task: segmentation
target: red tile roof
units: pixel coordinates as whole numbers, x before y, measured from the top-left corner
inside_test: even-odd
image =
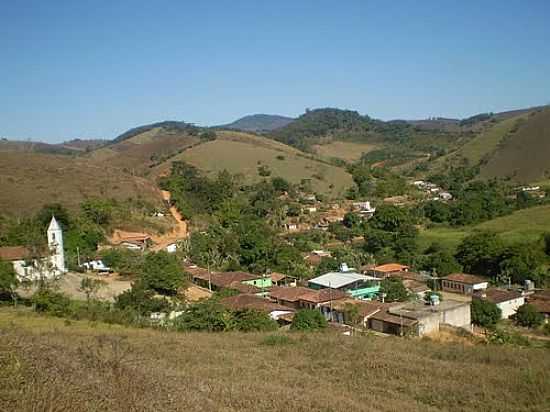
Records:
[[[220,300],[220,303],[227,308],[231,310],[253,309],[265,312],[280,311],[294,311],[293,309],[280,305],[269,300],[255,295],[245,294],[228,297]]]
[[[542,299],[532,299],[530,298],[527,303],[528,303],[534,306],[537,311],[541,313],[550,314],[550,300]]]
[[[517,291],[501,289],[493,288],[489,288],[483,292],[474,296],[479,297],[488,301],[496,304],[508,301],[519,298],[523,295]]]
[[[400,264],[398,263],[387,263],[389,264],[380,265],[375,267],[374,270],[380,272],[386,273],[391,272],[404,271],[409,269],[409,266]]]
[[[455,273],[447,276],[442,279],[445,280],[457,282],[472,285],[486,282],[488,281],[484,278],[477,276],[469,274],[461,273]]]
[[[22,246],[15,246],[13,247],[0,247],[0,260],[10,261],[23,260],[30,258],[30,251],[26,248]]]
[[[296,302],[300,300],[300,297],[312,290],[307,288],[301,287],[274,287],[269,291],[269,295],[274,299],[281,300],[289,302]]]

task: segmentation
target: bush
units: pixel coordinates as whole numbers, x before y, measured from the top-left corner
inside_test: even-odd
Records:
[[[213,299],[209,299],[189,306],[187,310],[181,315],[175,319],[174,324],[177,330],[186,331],[198,331],[221,332],[226,331],[232,328],[233,324],[231,315],[220,303]]]
[[[68,297],[61,293],[55,292],[48,289],[40,289],[31,298],[31,302],[35,310],[35,311],[49,314],[60,317],[70,315],[71,311],[71,301]]]
[[[327,327],[327,322],[323,315],[319,311],[311,309],[303,309],[298,311],[295,315],[291,325],[291,330],[305,331],[309,331],[323,329]]]
[[[245,310],[247,309],[233,312],[234,322],[234,329],[244,332],[249,332],[256,331],[263,332],[276,330],[278,327],[277,323],[266,314],[256,310]]]
[[[471,310],[472,322],[477,325],[487,328],[494,328],[496,324],[501,318],[501,310],[493,303],[483,299],[473,298],[471,305]]]
[[[398,278],[388,278],[381,281],[380,291],[380,295],[385,294],[384,298],[386,302],[406,301],[409,296],[407,291],[404,285],[402,280]]]
[[[540,326],[544,321],[544,316],[536,310],[534,306],[530,304],[525,304],[520,306],[514,316],[516,323],[521,326],[528,327],[532,328]]]
[[[283,346],[291,344],[295,343],[294,342],[291,338],[285,335],[267,335],[261,342],[262,345],[271,346]]]

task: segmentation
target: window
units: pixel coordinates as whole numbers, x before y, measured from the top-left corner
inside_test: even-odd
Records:
[[[52,241],[53,241],[57,240],[55,238],[55,233],[52,233]]]

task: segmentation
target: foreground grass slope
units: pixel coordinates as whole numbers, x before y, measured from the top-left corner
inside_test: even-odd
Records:
[[[450,247],[454,247],[458,245],[464,237],[477,230],[489,230],[498,233],[503,240],[508,243],[517,242],[525,242],[536,241],[545,233],[550,233],[550,205],[544,205],[517,211],[507,216],[500,217],[477,225],[467,227],[453,228],[444,227],[432,228],[421,231],[420,236],[421,246],[426,247],[435,242],[446,245]]]
[[[333,196],[341,194],[352,185],[351,176],[344,169],[308,158],[305,154],[287,145],[265,138],[238,132],[218,131],[216,140],[198,145],[185,151],[171,160],[183,160],[193,165],[206,173],[214,174],[225,169],[234,174],[242,174],[246,182],[255,182],[263,178],[258,173],[258,167],[263,165],[271,171],[271,177],[280,176],[294,183],[298,183],[305,178],[311,179],[314,190]],[[163,168],[168,170],[168,164],[164,164]]]
[[[120,200],[141,198],[154,205],[160,205],[161,201],[159,193],[152,183],[144,179],[132,176],[117,168],[92,164],[87,158],[59,155],[51,155],[36,153],[0,153],[0,207],[3,213],[18,215],[28,215],[37,211],[46,203],[61,203],[69,208],[78,208],[81,202],[88,198],[114,198]]]
[[[270,345],[264,334],[238,334],[170,333],[80,322],[72,322],[4,309],[0,311],[0,409],[18,411],[44,410],[57,411],[272,411],[442,411],[498,410],[503,411],[544,411],[550,403],[549,352],[545,349],[534,349],[435,343],[431,341],[369,336],[352,338],[334,334],[289,335],[290,343]]]

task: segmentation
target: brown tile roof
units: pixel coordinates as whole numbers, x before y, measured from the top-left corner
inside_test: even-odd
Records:
[[[332,309],[343,313],[346,309],[346,305],[353,305],[358,307],[358,311],[360,316],[366,317],[371,316],[381,310],[385,306],[381,302],[373,301],[361,301],[356,299],[350,298],[345,298],[329,303],[323,303],[322,306],[327,307],[332,307]]]
[[[285,301],[290,302],[295,302],[299,301],[301,296],[309,292],[311,289],[306,288],[302,287],[274,287],[268,292],[271,298]]]
[[[373,269],[376,271],[385,273],[390,272],[404,271],[409,269],[409,266],[400,264],[398,263],[387,263],[389,264],[385,264],[377,266]]]
[[[7,247],[0,247],[0,260],[11,261],[22,260],[30,258],[30,251],[26,248],[22,246],[15,246],[13,247],[9,246]]]
[[[286,277],[286,275],[281,273],[273,272],[270,275],[272,282],[278,282],[285,279]]]
[[[253,309],[265,312],[280,311],[294,311],[293,309],[280,305],[269,300],[255,295],[245,294],[228,297],[220,300],[220,303],[227,308],[231,310]]]
[[[346,293],[340,290],[332,289],[325,289],[315,290],[305,288],[309,291],[300,297],[300,300],[312,303],[321,303],[333,300],[343,299],[350,296],[346,294]]]
[[[534,306],[538,312],[548,314],[550,314],[550,300],[542,299],[535,299],[529,298],[528,303]]]
[[[416,280],[410,279],[403,279],[403,284],[407,290],[408,290],[414,293],[419,293],[428,291],[430,289],[426,284],[425,282],[420,282]]]
[[[500,289],[494,288],[489,288],[483,292],[474,296],[479,297],[488,301],[496,304],[504,302],[511,300],[516,299],[522,296],[519,292],[511,290]]]
[[[402,316],[392,314],[384,310],[381,310],[371,316],[371,319],[377,320],[397,325],[402,325],[405,327],[410,327],[416,325],[418,322],[418,320],[412,319]]]
[[[442,279],[471,285],[481,283],[487,282],[488,281],[484,278],[477,276],[469,274],[461,273],[455,273],[447,276]]]
[[[248,294],[253,294],[260,293],[261,289],[253,285],[250,285],[242,283],[238,281],[234,281],[229,284],[223,284],[215,283],[215,285],[221,287],[235,290],[241,293]]]
[[[545,289],[547,290],[541,290],[534,293],[531,297],[533,299],[550,300],[550,289]]]
[[[393,272],[388,275],[391,277],[399,278],[405,280],[407,279],[412,280],[419,282],[425,283],[427,278],[423,276],[418,273],[414,272],[406,271],[399,271],[397,272]]]
[[[262,275],[255,275],[250,273],[237,271],[238,272],[222,272],[217,274],[217,275],[221,281],[227,283],[249,281],[262,278]]]

